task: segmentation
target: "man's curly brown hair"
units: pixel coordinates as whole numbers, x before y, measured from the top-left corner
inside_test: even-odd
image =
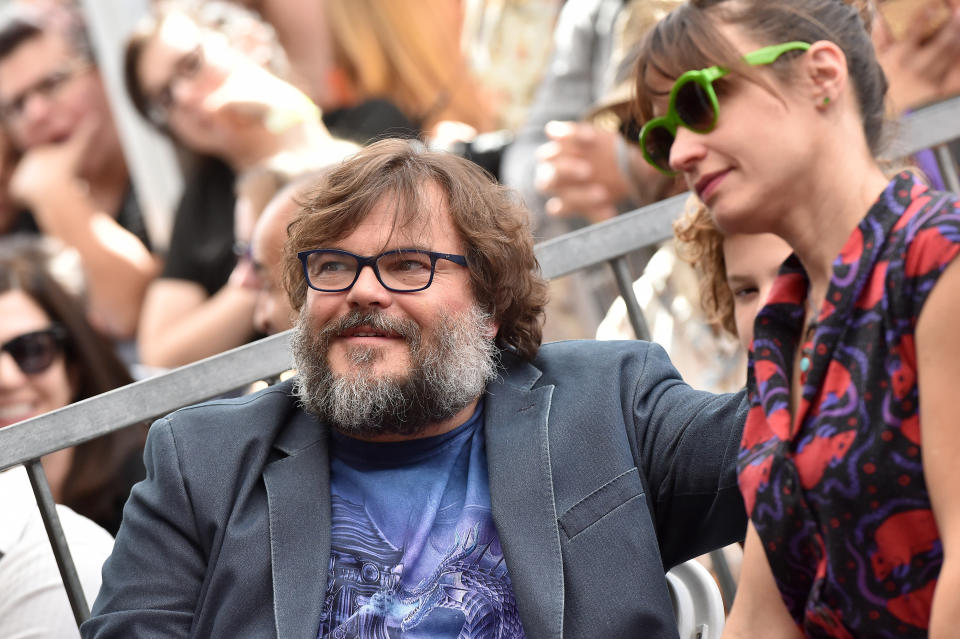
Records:
[[[454,225],[464,245],[472,291],[480,307],[499,323],[498,344],[513,349],[527,361],[535,356],[541,343],[544,307],[547,301],[547,283],[540,275],[529,224],[529,214],[514,192],[496,183],[491,176],[472,162],[451,154],[426,150],[420,142],[391,139],[377,142],[325,171],[301,202],[301,209],[289,226],[283,261],[283,281],[293,309],[300,310],[306,298],[307,286],[297,252],[326,247],[350,234],[384,198],[388,198],[395,210],[392,233],[402,230],[412,232],[434,214],[425,184],[439,186]]]

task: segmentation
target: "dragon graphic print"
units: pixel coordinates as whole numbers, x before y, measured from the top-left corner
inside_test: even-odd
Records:
[[[331,467],[331,550],[318,639],[388,639],[395,638],[508,639],[524,637],[503,552],[491,514],[485,448],[479,415],[447,435],[387,445],[336,437]]]

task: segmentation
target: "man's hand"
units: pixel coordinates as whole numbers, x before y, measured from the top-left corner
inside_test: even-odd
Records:
[[[626,177],[622,174],[617,154],[617,134],[599,129],[589,123],[551,121],[545,127],[545,132],[550,141],[540,146],[536,152],[538,162],[535,181],[536,188],[549,197],[545,207],[548,214],[562,217],[581,216],[593,223],[614,217],[618,213],[616,204],[630,195],[630,187]]]
[[[953,11],[950,19],[932,33],[929,22],[933,13],[930,9],[918,11],[902,40],[895,40],[886,24],[880,18],[874,23],[873,38],[879,61],[890,83],[888,95],[893,106],[898,114],[915,107],[960,93],[960,66],[956,63],[960,55],[960,0],[949,0]]]
[[[41,205],[59,189],[70,183],[79,183],[78,174],[82,159],[92,144],[98,123],[93,118],[87,118],[81,122],[71,136],[63,142],[40,145],[26,151],[18,163],[11,177],[9,187],[12,197],[33,211],[41,228],[47,229],[52,221],[43,219],[44,215],[52,214],[56,209]]]

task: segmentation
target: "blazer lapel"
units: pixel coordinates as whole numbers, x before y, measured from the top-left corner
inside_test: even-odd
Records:
[[[548,422],[553,386],[531,389],[541,372],[531,365],[522,363],[509,367],[504,379],[488,387],[485,410],[485,427],[493,518],[502,544],[522,623],[527,636],[533,639],[562,637],[563,629],[564,591],[562,560],[549,452]]]
[[[330,548],[330,502],[328,444],[328,429],[300,410],[296,410],[289,425],[274,444],[285,456],[267,465],[263,474],[268,500],[274,607],[277,636],[284,639],[315,639],[319,627],[328,576]]]

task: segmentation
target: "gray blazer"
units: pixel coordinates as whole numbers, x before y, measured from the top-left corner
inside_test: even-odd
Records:
[[[735,463],[745,410],[744,394],[716,396],[685,386],[660,347],[642,342],[581,342],[546,344],[532,365],[505,353],[503,374],[486,391],[485,426],[493,517],[499,533],[524,630],[528,638],[678,637],[663,571],[693,556],[743,537],[746,519],[736,482]],[[325,592],[330,548],[328,428],[297,408],[289,381],[250,396],[185,408],[157,421],[151,429],[145,454],[147,478],[133,489],[91,619],[82,625],[82,637],[270,637],[316,639]]]

